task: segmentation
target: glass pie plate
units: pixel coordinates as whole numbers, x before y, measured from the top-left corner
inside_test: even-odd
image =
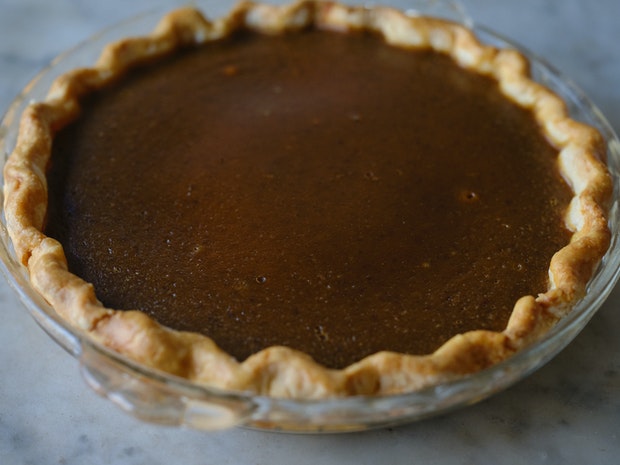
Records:
[[[519,48],[531,61],[533,78],[552,89],[568,103],[572,116],[599,129],[607,141],[608,163],[614,182],[614,200],[610,214],[610,224],[613,234],[611,246],[590,282],[586,296],[576,304],[572,311],[541,339],[504,362],[476,374],[420,391],[395,396],[338,398],[327,400],[287,400],[254,395],[250,393],[217,390],[147,368],[104,347],[63,321],[30,285],[26,270],[16,260],[6,228],[2,211],[0,221],[0,256],[6,277],[38,324],[56,341],[79,361],[80,372],[89,386],[124,410],[144,421],[170,425],[180,425],[207,430],[239,426],[290,432],[337,432],[354,431],[415,421],[475,403],[507,388],[543,365],[571,342],[596,312],[614,287],[620,271],[618,192],[620,184],[620,142],[603,115],[573,83],[539,58],[484,27],[474,25],[457,10],[457,19],[472,27],[482,42],[501,47]],[[75,48],[59,56],[31,82],[10,106],[0,126],[0,152],[3,164],[15,145],[21,112],[31,101],[42,100],[55,77],[76,67],[93,65],[105,44],[124,37],[149,33],[165,11],[157,10],[127,21],[102,32]]]

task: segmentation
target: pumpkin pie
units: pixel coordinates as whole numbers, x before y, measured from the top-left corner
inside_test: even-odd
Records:
[[[6,220],[17,256],[28,269],[32,284],[63,318],[95,340],[147,366],[214,387],[280,397],[307,398],[403,393],[480,371],[507,358],[544,335],[584,294],[587,283],[610,243],[607,214],[612,182],[606,169],[604,141],[595,129],[570,119],[564,101],[529,77],[528,62],[519,52],[484,46],[466,27],[443,20],[409,15],[391,8],[350,6],[329,2],[303,1],[280,7],[241,2],[228,16],[212,21],[189,7],[166,15],[151,35],[109,44],[94,67],[70,72],[57,79],[45,101],[31,104],[23,115],[18,142],[4,169]]]

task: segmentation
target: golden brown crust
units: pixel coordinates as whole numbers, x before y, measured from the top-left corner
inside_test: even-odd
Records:
[[[596,130],[570,119],[564,101],[528,77],[528,62],[515,50],[500,50],[480,44],[471,31],[443,20],[409,16],[390,8],[349,7],[337,3],[309,1],[278,7],[246,2],[238,5],[227,17],[211,22],[194,9],[180,9],[164,17],[151,36],[120,41],[107,47],[94,67],[66,73],[54,83],[44,103],[31,104],[22,117],[18,142],[4,169],[6,220],[17,256],[29,270],[32,283],[62,317],[103,344],[143,364],[187,379],[220,388],[254,392],[277,397],[322,398],[333,396],[390,394],[416,390],[484,369],[503,360],[544,334],[584,294],[586,285],[611,240],[606,217],[612,186],[605,164],[605,145]],[[219,349],[211,339],[197,334],[177,332],[161,326],[141,312],[107,309],[97,300],[92,286],[69,272],[61,244],[42,233],[47,207],[47,186],[45,174],[54,133],[78,115],[80,97],[121,77],[129,67],[170,53],[182,47],[218,39],[241,27],[271,34],[312,24],[320,28],[340,30],[362,29],[380,32],[390,44],[403,47],[430,48],[450,55],[461,66],[495,78],[505,94],[520,105],[531,109],[546,135],[559,150],[559,168],[576,193],[566,215],[567,226],[574,232],[571,242],[554,256],[549,268],[550,289],[537,297],[527,296],[519,300],[504,332],[475,331],[453,337],[432,355],[414,356],[385,352],[376,353],[342,370],[326,370],[306,355],[284,347],[270,347],[240,363]]]

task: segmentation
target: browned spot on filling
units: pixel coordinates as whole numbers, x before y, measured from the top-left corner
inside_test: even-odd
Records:
[[[140,309],[174,329],[203,332],[240,360],[270,345],[286,345],[306,352],[328,367],[342,367],[381,349],[415,354],[430,353],[456,333],[477,329],[503,330],[518,297],[546,291],[549,258],[570,238],[561,218],[571,194],[556,170],[556,151],[544,140],[530,114],[506,100],[491,80],[459,69],[450,59],[431,52],[391,48],[374,36],[308,31],[279,37],[263,37],[248,33],[192,50],[130,73],[121,83],[88,97],[82,117],[57,135],[50,174],[51,197],[48,233],[64,244],[72,272],[93,283],[104,305],[121,309]]]

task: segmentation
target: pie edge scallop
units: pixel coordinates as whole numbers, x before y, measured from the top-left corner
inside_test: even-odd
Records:
[[[605,165],[606,145],[599,133],[593,128],[570,119],[565,103],[548,89],[530,79],[528,60],[517,51],[482,45],[468,29],[449,21],[408,15],[390,7],[347,6],[334,2],[302,0],[282,7],[249,2],[239,3],[227,16],[211,21],[194,8],[182,8],[165,15],[149,36],[124,39],[106,46],[94,67],[74,70],[57,78],[44,101],[28,105],[21,118],[17,143],[4,168],[5,215],[8,229],[18,260],[28,268],[32,285],[66,321],[105,346],[141,364],[211,387],[278,397],[311,399],[358,395],[384,395],[415,391],[485,369],[503,360],[540,337],[571,309],[572,304],[585,294],[586,285],[611,242],[607,216],[613,183]],[[380,33],[390,45],[430,49],[449,55],[461,66],[497,80],[503,93],[522,107],[531,109],[542,130],[559,151],[559,167],[575,194],[566,213],[566,223],[573,233],[570,243],[555,254],[549,266],[550,289],[541,295],[520,298],[503,332],[478,330],[454,336],[432,354],[417,356],[388,352],[375,353],[341,370],[326,369],[301,352],[278,346],[266,348],[240,363],[219,348],[210,338],[194,333],[175,331],[160,325],[140,311],[120,311],[106,308],[97,300],[93,286],[69,272],[62,245],[43,234],[47,205],[46,169],[50,156],[54,133],[80,115],[79,98],[120,78],[132,66],[173,53],[177,49],[222,38],[243,27],[270,35],[311,25],[330,30],[372,30]]]

